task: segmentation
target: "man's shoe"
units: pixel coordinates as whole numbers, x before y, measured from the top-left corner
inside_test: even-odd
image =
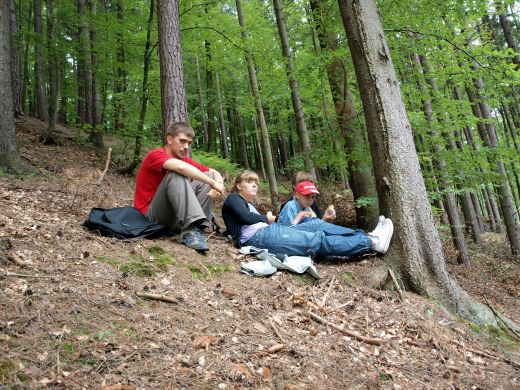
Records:
[[[193,228],[188,230],[181,232],[180,238],[180,242],[184,244],[188,247],[198,251],[208,251],[209,248],[205,240],[205,236],[203,234],[198,228]]]
[[[393,223],[390,219],[385,219],[381,226],[376,230],[372,234],[374,238],[373,250],[378,253],[385,254],[388,250],[389,246],[393,233],[394,228]]]

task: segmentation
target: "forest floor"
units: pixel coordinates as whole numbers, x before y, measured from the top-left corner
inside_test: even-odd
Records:
[[[240,261],[247,261],[225,238],[209,236],[210,251],[204,256],[170,239],[122,241],[97,235],[81,227],[92,207],[114,207],[132,204],[135,178],[118,175],[112,167],[98,184],[107,157],[80,143],[76,129],[60,128],[60,145],[45,146],[40,143],[41,123],[29,117],[17,124],[20,154],[37,168],[38,174],[22,178],[0,177],[0,289],[0,388],[33,388],[194,389],[520,389],[520,341],[507,331],[465,322],[442,309],[435,302],[406,291],[404,304],[395,291],[370,288],[370,276],[384,263],[381,257],[370,256],[350,262],[318,262],[319,280],[281,271],[268,278],[250,277],[239,272]],[[520,265],[513,261],[503,235],[486,234],[482,245],[471,245],[471,266],[457,266],[453,249],[445,239],[445,250],[449,271],[469,293],[520,323]],[[383,342],[379,345],[367,343],[334,328],[333,324]],[[348,219],[352,206],[340,198],[335,200],[341,218]],[[143,292],[166,295],[172,302],[156,301],[136,296]],[[325,319],[329,324],[317,322],[311,312]]]

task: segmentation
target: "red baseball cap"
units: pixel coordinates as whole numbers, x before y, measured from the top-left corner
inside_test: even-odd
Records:
[[[299,193],[303,195],[314,194],[319,194],[319,192],[313,182],[307,181],[303,181],[296,185],[295,192]]]

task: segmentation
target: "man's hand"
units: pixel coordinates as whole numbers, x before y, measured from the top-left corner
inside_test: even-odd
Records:
[[[215,180],[212,180],[211,185],[210,183],[211,189],[208,193],[207,196],[213,199],[215,199],[220,196],[225,196],[226,192],[226,189],[223,183],[219,182]]]

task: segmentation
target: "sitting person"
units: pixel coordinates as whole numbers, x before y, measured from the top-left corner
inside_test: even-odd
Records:
[[[293,192],[298,184],[305,181],[313,181],[312,175],[310,173],[303,171],[297,171],[293,176],[291,181],[292,185]],[[315,217],[325,220],[329,222],[335,218],[335,212],[331,212],[323,214],[316,200],[314,200],[310,206],[311,210],[315,213]],[[287,203],[294,199],[292,197],[280,206],[280,212]]]
[[[393,224],[391,220],[381,217],[378,226],[370,235],[360,230],[354,230],[327,223],[327,229],[317,230],[312,223],[305,223],[294,225],[290,227],[275,222],[276,217],[272,215],[261,215],[252,203],[258,191],[258,174],[246,170],[237,176],[232,191],[225,200],[222,210],[223,219],[236,247],[249,246],[265,249],[276,255],[295,255],[316,257],[333,256],[350,256],[361,255],[373,251],[383,254],[387,252],[393,232]]]
[[[332,208],[333,213],[330,213],[331,209],[327,209],[323,220],[318,217],[317,213],[313,210],[312,205],[316,202],[314,197],[320,193],[312,181],[302,181],[295,186],[293,198],[282,206],[281,210],[278,216],[277,222],[284,225],[291,226],[316,219],[326,224],[326,216],[335,217],[335,212]]]
[[[169,124],[166,130],[164,147],[152,149],[145,157],[137,173],[134,206],[150,220],[169,226],[171,230],[180,232],[180,241],[189,247],[199,251],[205,251],[209,249],[201,229],[208,225],[212,215],[213,199],[226,193],[222,175],[217,171],[196,162],[187,156],[194,137],[194,129],[183,121]]]

